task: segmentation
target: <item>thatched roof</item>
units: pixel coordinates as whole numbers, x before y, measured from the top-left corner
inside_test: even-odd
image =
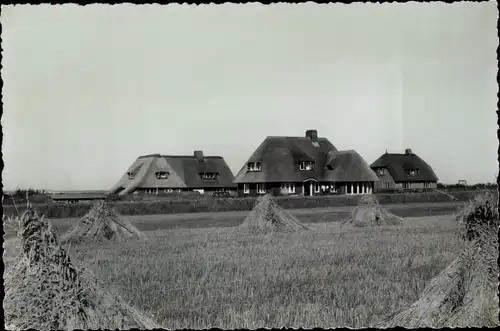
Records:
[[[334,151],[327,153],[326,170],[324,174],[324,180],[334,182],[345,181],[359,182],[380,181],[376,175],[371,169],[367,162],[362,158],[360,154],[353,150],[346,151]]]
[[[386,168],[393,178],[395,182],[421,182],[425,181],[432,182],[437,182],[438,178],[431,167],[422,159],[418,155],[414,154],[411,150],[407,150],[404,154],[390,153],[386,153],[382,155],[374,162],[369,166],[373,169],[378,168]],[[409,176],[406,171],[409,169],[418,169],[419,171],[418,176]]]
[[[359,154],[354,151],[338,152],[334,145],[326,138],[318,137],[317,142],[309,137],[268,136],[259,146],[244,165],[235,177],[235,183],[270,182],[300,182],[310,178],[320,181],[370,181],[379,180]],[[301,171],[298,167],[298,163],[304,161],[314,161],[314,170],[308,171]],[[262,162],[262,170],[257,172],[247,172],[247,162]],[[333,172],[327,169],[328,162],[335,166]]]
[[[219,156],[203,156],[201,152],[197,152],[196,155],[189,156],[165,155],[156,154],[140,156],[136,160],[127,170],[115,186],[111,189],[111,193],[115,193],[119,192],[120,195],[131,193],[135,190],[141,188],[177,189],[184,188],[201,189],[205,188],[234,187],[233,181],[234,177],[229,167],[223,158]],[[215,179],[203,180],[200,173],[210,172],[219,174]],[[157,172],[163,172],[167,174],[166,178],[157,178]],[[129,179],[129,172],[134,177]]]

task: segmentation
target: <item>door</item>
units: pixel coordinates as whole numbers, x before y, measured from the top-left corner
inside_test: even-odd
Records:
[[[303,195],[306,196],[311,196],[312,192],[312,187],[311,183],[307,182],[306,182],[304,183],[303,184]]]

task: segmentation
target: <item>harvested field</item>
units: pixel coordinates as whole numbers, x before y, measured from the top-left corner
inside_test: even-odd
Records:
[[[389,225],[401,225],[404,221],[404,219],[389,212],[379,204],[378,199],[373,195],[366,195],[361,198],[358,206],[353,209],[350,215],[344,223],[359,227]]]
[[[40,217],[31,209],[27,209],[20,220],[19,236],[9,243],[18,249],[10,252],[16,254],[8,257],[4,275],[5,297],[3,304],[5,316],[5,324],[8,329],[15,330],[35,329],[40,330],[83,329],[93,329],[100,328],[109,329],[154,328],[159,326],[151,319],[126,303],[118,296],[108,292],[101,287],[98,280],[91,271],[72,262],[67,250],[60,244],[58,233],[51,228],[50,222]]]
[[[122,216],[124,219],[128,220],[140,231],[165,230],[179,228],[197,228],[220,227],[234,227],[240,225],[249,213],[248,211],[239,211],[235,212],[220,212],[173,214],[151,215]],[[403,205],[388,205],[382,206],[387,210],[392,213],[401,217],[420,217],[451,214],[457,213],[462,203],[450,202],[446,203],[409,204]],[[351,213],[354,207],[348,206],[343,207],[286,210],[294,216],[302,223],[308,223],[337,222],[346,219]],[[66,232],[79,218],[70,218],[68,219],[52,219],[51,221],[54,227],[62,233]],[[8,238],[13,234],[9,233]]]
[[[403,309],[381,321],[380,327],[391,327],[398,326],[415,328],[420,327],[469,327],[480,326],[491,327],[500,326],[499,316],[498,277],[498,232],[500,223],[498,213],[498,198],[490,194],[477,196],[465,204],[459,215],[460,230],[459,235],[466,244],[466,248],[450,265],[431,281],[418,300],[409,307]]]
[[[255,205],[239,227],[241,230],[253,232],[295,232],[309,229],[301,224],[299,220],[288,212],[279,207],[273,197],[269,195],[264,195],[257,200]]]
[[[175,229],[147,231],[148,242],[106,243],[75,246],[71,252],[76,260],[86,263],[99,279],[129,302],[133,302],[140,311],[153,312],[155,321],[167,328],[202,328],[315,327],[349,326],[360,327],[373,325],[383,316],[415,301],[428,283],[456,258],[463,249],[462,243],[456,235],[457,224],[452,215],[423,218],[410,218],[400,227],[384,226],[369,228],[356,228],[336,222],[305,224],[312,230],[295,233],[278,233],[272,236],[264,235],[249,236],[234,228]]]
[[[62,243],[75,243],[83,241],[89,241],[93,242],[106,240],[123,241],[130,239],[146,239],[146,237],[129,222],[116,213],[111,204],[103,201],[99,201],[94,204],[91,210],[68,231],[62,237]]]

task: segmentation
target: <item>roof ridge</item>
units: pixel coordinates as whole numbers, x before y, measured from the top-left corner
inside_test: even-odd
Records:
[[[156,157],[160,157],[160,154],[159,153],[156,153],[152,154],[141,155],[137,158],[143,158]]]
[[[346,154],[347,153],[357,153],[356,150],[352,149],[348,149],[350,150],[340,150],[334,151],[330,151],[326,154],[334,153],[338,153],[338,154],[342,153]]]
[[[178,158],[197,158],[196,156],[192,155],[170,155],[155,153],[157,154],[153,154],[141,155],[136,158],[140,159],[142,158],[161,157],[168,157],[173,158],[171,157]],[[222,156],[214,155],[207,155],[209,156],[204,156],[204,158],[212,159],[215,158],[219,158],[223,159],[223,157]]]
[[[409,156],[417,156],[417,154],[415,153],[410,154],[402,153],[385,153],[382,155],[394,155]]]
[[[197,158],[196,156],[192,155],[160,155],[160,157],[177,158]],[[221,156],[204,156],[203,158],[207,159],[214,158],[218,158],[223,159],[223,157]]]
[[[270,135],[272,136],[267,136],[267,138],[296,138],[309,139],[308,137],[302,136],[294,136],[278,135]]]

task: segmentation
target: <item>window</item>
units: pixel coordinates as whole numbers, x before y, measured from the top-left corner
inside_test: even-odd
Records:
[[[390,182],[384,182],[384,187],[388,189],[391,187]]]
[[[319,193],[320,191],[320,187],[319,183],[315,183],[314,186],[314,191],[315,193]]]
[[[310,161],[304,161],[299,163],[299,169],[302,170],[309,171],[313,169],[313,166],[314,162]]]
[[[247,171],[261,171],[262,165],[262,163],[260,162],[249,162],[247,165]]]
[[[260,194],[264,194],[266,193],[264,184],[260,183],[262,184],[257,184],[257,193]]]
[[[244,194],[249,194],[250,192],[250,185],[248,184],[244,184],[243,191]]]
[[[176,192],[181,192],[181,189],[177,189]]]
[[[386,169],[383,168],[377,168],[376,170],[376,174],[379,176],[383,176],[385,172],[384,170]]]
[[[411,183],[409,182],[403,182],[403,188],[406,189],[410,189],[411,187]]]
[[[135,175],[131,172],[127,172],[128,178],[130,179],[134,179]]]
[[[424,182],[424,188],[431,188],[431,183],[429,182]]]
[[[205,180],[215,180],[218,175],[218,173],[208,172],[203,172],[205,173],[200,173],[201,178]]]
[[[291,193],[295,193],[295,184],[293,183],[282,183],[281,186],[281,190],[285,192],[290,194]]]
[[[167,179],[169,175],[169,172],[163,171],[157,171],[155,174],[157,179]]]
[[[419,169],[409,169],[408,171],[407,169],[407,174],[410,176],[418,176],[419,171],[417,170]]]

